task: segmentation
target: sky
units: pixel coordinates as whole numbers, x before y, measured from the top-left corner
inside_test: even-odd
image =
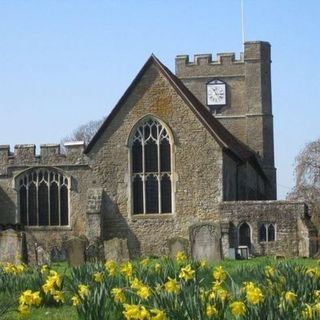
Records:
[[[38,153],[40,144],[57,143],[80,125],[107,116],[150,55],[154,53],[173,72],[175,55],[183,54],[212,53],[214,58],[217,52],[235,52],[238,58],[242,50],[241,11],[240,0],[84,0],[0,0],[0,144],[9,144],[12,152],[16,144],[36,144]],[[252,41],[259,40],[271,42],[272,48],[272,85],[276,168],[277,166],[278,199],[283,199],[294,185],[294,162],[297,155],[307,142],[317,139],[320,135],[319,121],[320,117],[320,0],[244,0],[244,26],[245,40]]]

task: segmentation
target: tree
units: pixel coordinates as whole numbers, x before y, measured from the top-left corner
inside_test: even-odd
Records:
[[[319,194],[320,196],[320,138],[316,140],[306,144],[304,148],[299,153],[295,160],[295,170],[296,182],[295,186],[292,191],[288,194],[287,198],[293,200],[320,201]]]
[[[102,124],[104,120],[104,118],[102,119],[89,121],[88,123],[81,125],[72,132],[72,134],[65,137],[61,140],[61,143],[62,147],[65,142],[76,141],[84,141],[86,145],[88,144],[99,128]]]

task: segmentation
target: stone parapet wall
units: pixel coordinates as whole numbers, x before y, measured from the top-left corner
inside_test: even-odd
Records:
[[[70,164],[74,165],[85,164],[87,163],[87,159],[83,152],[85,146],[83,142],[72,142],[64,144],[65,152],[61,152],[61,148],[59,144],[44,144],[40,145],[40,154],[36,155],[36,146],[33,144],[25,144],[15,145],[14,152],[10,152],[10,145],[0,145],[0,175],[7,175],[11,168],[22,166],[28,167],[31,166],[54,165],[61,165]]]

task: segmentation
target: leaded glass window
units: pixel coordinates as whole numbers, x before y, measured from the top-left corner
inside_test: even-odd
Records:
[[[136,128],[132,135],[131,142],[131,158],[132,196],[133,214],[144,214],[167,213],[172,213],[172,180],[171,163],[172,159],[171,148],[171,141],[168,130],[157,120],[153,118],[148,118],[141,122]]]
[[[23,174],[18,176],[17,181],[18,185],[19,207],[21,223],[27,226],[64,226],[69,225],[69,189],[70,185],[69,178],[66,177],[61,173],[55,170],[47,168],[36,168],[28,171]]]

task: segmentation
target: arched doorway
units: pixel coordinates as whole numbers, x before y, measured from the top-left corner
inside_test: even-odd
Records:
[[[245,222],[243,222],[239,227],[239,246],[248,246],[248,248],[251,248],[251,230],[249,225]]]

